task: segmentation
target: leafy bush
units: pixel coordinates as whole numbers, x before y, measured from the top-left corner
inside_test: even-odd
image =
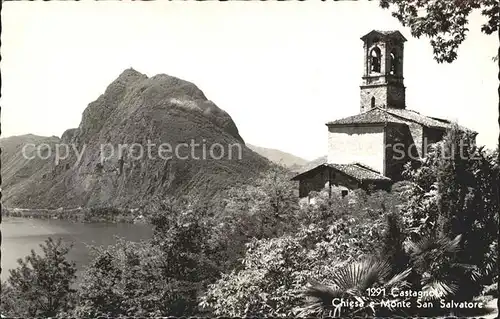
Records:
[[[230,274],[225,274],[214,284],[210,286],[206,295],[202,297],[201,307],[207,308],[216,315],[233,316],[285,316],[291,313],[293,305],[298,302],[299,292],[310,266],[314,259],[309,257],[296,239],[290,236],[280,238],[266,239],[249,243],[247,253],[242,263],[244,268],[240,271],[233,270]]]
[[[417,275],[418,273],[419,282],[414,282],[414,290],[430,291],[433,290],[444,299],[448,299],[455,296],[459,286],[465,278],[469,276],[472,278],[477,277],[477,267],[456,262],[455,254],[460,250],[461,235],[457,235],[454,239],[449,239],[445,237],[438,238],[434,237],[425,237],[415,242],[409,240],[407,249],[410,257],[410,262]]]
[[[435,145],[421,166],[407,170],[408,181],[395,184],[391,193],[380,191],[368,193],[362,190],[356,190],[343,197],[337,192],[322,191],[314,194],[310,204],[300,205],[288,173],[281,168],[275,167],[247,185],[229,190],[223,200],[201,201],[190,198],[159,200],[144,204],[138,211],[154,226],[154,235],[150,240],[138,243],[119,241],[115,246],[94,248],[94,258],[84,274],[76,308],[69,296],[66,305],[50,312],[65,316],[166,316],[195,315],[281,317],[300,315],[313,316],[349,315],[386,316],[399,313],[393,309],[382,309],[380,296],[367,294],[367,288],[409,288],[415,291],[435,289],[446,298],[469,300],[481,291],[491,293],[491,284],[498,276],[496,253],[498,242],[495,238],[498,220],[498,166],[494,154],[471,145],[465,151],[466,157],[458,156],[454,148],[462,133],[452,132],[443,143]],[[2,311],[12,314],[42,313],[29,305],[30,301],[17,304],[20,288],[3,284]],[[99,218],[114,220],[120,217],[120,210],[93,210],[85,215],[90,221]],[[333,297],[364,303],[355,309],[332,307]],[[404,300],[386,296],[385,301],[396,302]]]
[[[164,273],[168,262],[159,248],[144,242],[134,243],[121,240],[117,244],[106,249],[99,247],[94,248],[95,257],[83,275],[82,282],[79,292],[79,306],[75,312],[78,317],[93,317],[101,315],[114,316],[157,316],[171,314],[181,314],[190,309],[189,300],[194,298],[192,288],[189,283],[176,280]]]
[[[11,270],[6,284],[2,283],[1,311],[3,315],[25,317],[33,317],[37,316],[46,317],[56,316],[59,311],[66,311],[70,309],[74,306],[74,296],[75,290],[71,287],[75,279],[76,268],[74,263],[67,261],[66,256],[72,247],[64,245],[61,240],[55,241],[49,237],[41,246],[43,253],[42,255],[37,254],[34,250],[24,260],[18,259],[19,267]]]
[[[394,276],[390,275],[392,271],[392,266],[386,261],[373,260],[369,259],[361,262],[352,263],[333,272],[331,276],[329,285],[320,284],[319,282],[312,282],[310,286],[306,288],[304,295],[307,299],[305,305],[297,308],[299,315],[308,317],[313,316],[319,317],[346,316],[375,316],[380,314],[385,311],[383,303],[393,304],[402,301],[398,298],[380,293],[369,292],[374,290],[370,289],[385,289],[385,291],[390,291],[396,289],[403,292],[409,285],[405,279],[409,274],[411,269],[408,269]],[[340,302],[346,302],[350,305],[344,305]]]
[[[231,189],[226,193],[221,206],[221,212],[216,216],[217,221],[226,225],[225,231],[230,231],[232,234],[244,236],[246,240],[253,238],[264,238],[277,237],[293,229],[298,226],[297,221],[294,217],[296,211],[298,207],[298,198],[294,192],[295,185],[290,179],[290,174],[282,167],[276,166],[261,175],[256,181],[245,186]]]
[[[228,190],[221,202],[215,204],[209,208],[212,212],[210,219],[212,224],[210,241],[213,248],[212,253],[216,260],[224,261],[220,266],[222,271],[228,271],[235,267],[239,267],[239,261],[244,255],[246,248],[246,244],[254,239],[260,239],[278,237],[290,232],[294,232],[302,225],[297,215],[298,207],[298,198],[294,192],[295,186],[290,179],[290,173],[278,166],[274,166],[257,179],[244,186]]]
[[[247,245],[246,253],[240,266],[225,274],[215,283],[209,286],[207,292],[202,299],[201,305],[215,315],[234,316],[274,316],[283,317],[293,315],[295,307],[301,302],[303,289],[309,278],[325,279],[338,268],[347,263],[369,255],[373,252],[373,243],[379,242],[384,218],[379,216],[375,219],[365,210],[364,215],[360,212],[358,219],[347,216],[331,217],[328,224],[319,219],[317,224],[311,224],[303,226],[293,233],[274,238],[256,239]],[[319,213],[314,209],[309,207],[308,211],[313,214]]]
[[[498,268],[492,265],[491,247],[497,239],[498,225],[500,170],[497,159],[497,151],[490,152],[474,145],[474,134],[454,128],[443,141],[435,144],[420,168],[407,171],[407,176],[413,183],[410,193],[409,200],[403,209],[404,222],[411,233],[412,239],[416,241],[423,237],[439,237],[454,238],[461,234],[460,250],[456,253],[455,260],[456,264],[465,264],[475,266],[480,273],[472,281],[469,275],[459,280],[460,286],[456,298],[465,300],[469,300],[480,293],[483,285],[490,283],[498,274]]]
[[[387,261],[392,267],[392,274],[398,273],[409,267],[410,258],[405,248],[405,243],[407,238],[407,234],[404,228],[403,220],[400,214],[392,212],[386,215],[386,228],[383,234],[381,242],[381,247],[379,248],[378,259]]]
[[[155,227],[153,238],[147,241],[136,243],[120,240],[116,245],[105,248],[101,247],[94,247],[94,258],[84,274],[79,294],[80,303],[75,313],[78,316],[169,316],[194,315],[198,313],[197,301],[198,295],[207,284],[215,280],[219,274],[218,266],[209,257],[210,250],[207,241],[210,229],[204,222],[203,214],[198,214],[199,210],[195,210],[177,203],[166,201],[160,205],[161,209],[149,217]]]

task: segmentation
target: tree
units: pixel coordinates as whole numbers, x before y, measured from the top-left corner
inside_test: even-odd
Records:
[[[296,216],[298,209],[298,198],[294,192],[295,186],[291,179],[290,172],[277,165],[264,172],[256,179],[243,186],[232,188],[225,192],[221,201],[210,208],[213,212],[211,241],[216,249],[213,254],[219,261],[224,262],[223,267],[225,271],[239,264],[239,260],[245,253],[245,244],[255,238],[260,239],[265,238],[278,237],[287,232],[296,230],[299,226]]]
[[[165,269],[168,269],[168,261],[158,247],[146,242],[135,243],[119,240],[117,244],[106,248],[100,247],[93,247],[94,258],[82,276],[82,281],[79,291],[79,304],[71,315],[76,317],[121,316],[146,316],[179,315],[190,311],[188,304],[193,297],[190,291],[183,290],[182,282],[177,281],[166,273]]]
[[[308,216],[327,216],[326,219],[312,217],[313,223],[304,222],[300,228],[277,237],[255,239],[246,245],[246,252],[240,266],[226,273],[215,283],[209,286],[207,293],[203,296],[201,305],[217,316],[274,316],[279,317],[294,316],[295,307],[301,303],[303,289],[309,278],[321,280],[329,277],[337,268],[371,254],[381,239],[381,231],[385,215],[374,214],[369,210],[359,210],[350,215],[341,212],[324,215],[324,205],[314,207],[304,208],[304,217],[301,221],[310,220]],[[346,199],[338,198],[338,201],[345,201],[344,205],[349,205]],[[352,203],[352,209],[358,209],[359,205]],[[296,216],[303,216],[297,213]],[[343,209],[339,203],[339,208]]]
[[[399,213],[392,212],[386,216],[386,228],[382,240],[382,245],[379,254],[379,259],[387,261],[392,267],[392,275],[400,272],[407,268],[409,263],[409,258],[405,250],[404,244],[407,234],[405,233],[402,219]]]
[[[117,244],[106,248],[100,247],[93,247],[94,258],[84,273],[79,294],[80,302],[74,315],[78,317],[94,317],[102,315],[115,317],[124,316],[177,316],[198,314],[198,295],[210,283],[216,280],[220,274],[217,263],[213,261],[210,234],[212,228],[209,220],[202,208],[183,198],[178,201],[165,200],[155,204],[156,211],[148,213],[148,217],[154,228],[154,233],[151,239],[137,243],[119,240]]]
[[[481,31],[487,34],[491,34],[498,31],[499,19],[499,5],[497,0],[448,0],[444,1],[438,0],[423,1],[419,0],[380,0],[380,6],[385,9],[392,8],[392,15],[398,19],[404,26],[410,27],[412,36],[419,38],[422,36],[428,36],[434,51],[434,57],[439,63],[444,62],[450,63],[457,58],[457,50],[460,44],[465,40],[468,29],[468,17],[473,10],[481,10],[482,15],[489,20],[482,26]]]
[[[498,228],[498,212],[500,208],[499,196],[500,172],[496,152],[491,152],[475,145],[473,134],[453,127],[443,141],[433,146],[421,167],[409,173],[409,178],[414,183],[409,201],[404,209],[403,215],[406,225],[413,234],[412,238],[417,241],[423,237],[446,238],[454,238],[461,234],[460,248],[455,254],[453,262],[466,265],[471,265],[479,269],[479,278],[471,282],[469,275],[461,279],[460,297],[466,299],[479,293],[482,285],[489,284],[498,273],[498,268],[492,265],[491,250],[497,240]]]
[[[298,207],[298,198],[294,192],[295,187],[294,182],[290,181],[291,176],[289,171],[282,167],[278,166],[272,166],[269,170],[261,174],[259,178],[253,182],[245,186],[231,189],[226,194],[224,201],[223,213],[220,217],[222,223],[229,222],[238,223],[236,231],[241,231],[247,241],[253,237],[260,238],[277,237],[296,226],[295,221],[293,217]]]
[[[18,259],[19,267],[10,271],[10,275],[7,281],[8,285],[2,284],[2,314],[6,314],[10,316],[29,317],[52,317],[73,307],[73,299],[75,291],[71,286],[75,279],[76,267],[74,262],[67,261],[66,256],[70,250],[71,246],[64,245],[60,238],[56,243],[52,238],[48,238],[45,243],[40,245],[43,252],[42,256],[38,254],[33,250],[24,260]]]
[[[305,279],[316,259],[308,255],[301,245],[299,238],[288,236],[278,238],[255,240],[248,244],[247,251],[242,263],[243,269],[235,269],[224,275],[215,283],[209,286],[208,290],[202,298],[201,306],[211,312],[216,316],[245,317],[266,317],[270,316],[279,317],[290,316],[294,307],[299,301],[300,288],[305,284]]]
[[[487,34],[492,34],[498,32],[500,11],[500,6],[498,0],[431,0],[427,1],[417,0],[380,0],[380,6],[386,9],[391,8],[393,16],[397,18],[403,25],[410,27],[412,36],[417,37],[425,36],[429,37],[434,51],[434,58],[440,63],[445,62],[452,63],[457,57],[457,51],[460,44],[465,40],[468,29],[468,18],[471,12],[475,10],[481,10],[482,15],[489,20],[481,27],[481,31]],[[500,53],[500,47],[497,53],[493,60],[498,62]],[[500,114],[497,121],[500,126]],[[500,163],[500,151],[497,158]],[[498,145],[500,145],[500,134],[498,140]],[[500,94],[500,85],[497,92]]]
[[[412,269],[408,269],[391,277],[392,267],[387,261],[368,259],[361,262],[352,263],[344,267],[337,269],[331,276],[329,285],[325,285],[318,282],[311,282],[309,287],[307,287],[303,294],[306,298],[306,302],[304,306],[298,308],[300,317],[305,317],[360,316],[379,316],[388,313],[383,303],[397,303],[401,299],[390,294],[385,295],[381,293],[374,293],[369,289],[378,289],[388,291],[396,290],[403,291],[408,288],[409,284],[407,283],[406,278]],[[353,306],[345,306],[340,303],[341,300],[350,302]]]
[[[432,291],[436,291],[442,299],[456,297],[460,287],[464,285],[464,281],[474,280],[477,273],[477,267],[462,263],[456,258],[456,254],[460,249],[461,235],[457,235],[453,240],[446,237],[437,237],[433,236],[425,237],[417,241],[409,241],[407,247],[411,262],[410,263],[418,277],[419,281],[414,283],[413,290]],[[423,300],[430,299],[424,295]]]

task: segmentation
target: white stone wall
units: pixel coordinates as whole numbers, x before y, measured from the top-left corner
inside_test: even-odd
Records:
[[[356,162],[362,163],[369,166],[383,174],[384,172],[384,126],[363,126],[361,127],[330,127],[328,135],[328,163],[345,164]]]

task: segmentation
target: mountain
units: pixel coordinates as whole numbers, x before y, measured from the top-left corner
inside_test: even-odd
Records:
[[[290,169],[294,172],[299,173],[305,172],[318,166],[322,164],[327,162],[327,157],[326,155],[315,159],[306,163],[301,166],[296,166]]]
[[[28,135],[0,139],[2,150],[3,204],[8,207],[44,208],[104,206],[133,207],[139,202],[155,196],[177,196],[214,197],[226,188],[239,185],[258,175],[270,165],[269,161],[248,148],[239,134],[236,125],[228,114],[206,98],[202,91],[194,84],[165,74],[149,77],[132,69],[126,69],[116,80],[112,82],[98,99],[90,103],[83,113],[79,127],[65,131],[60,138]],[[41,155],[47,159],[36,158],[32,160],[22,158],[21,150],[26,143],[47,144]],[[68,157],[56,162],[56,148],[65,153],[64,144],[70,149]],[[28,155],[36,151],[32,145]]]
[[[266,158],[272,162],[283,165],[288,168],[300,167],[306,164],[307,160],[304,159],[289,153],[285,152],[275,149],[266,148],[252,145],[247,143],[247,147],[248,147],[255,152]]]
[[[3,205],[6,203],[6,198],[9,198],[9,194],[15,194],[21,196],[23,195],[30,196],[24,192],[34,182],[34,177],[40,174],[44,174],[50,172],[52,164],[49,160],[45,160],[41,158],[46,156],[48,152],[48,148],[41,148],[40,155],[42,156],[37,156],[37,152],[35,148],[22,148],[26,145],[40,145],[47,144],[52,149],[60,140],[57,136],[50,137],[38,136],[31,134],[10,137],[0,139],[1,155],[2,198]]]

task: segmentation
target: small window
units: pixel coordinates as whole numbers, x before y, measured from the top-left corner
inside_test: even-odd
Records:
[[[371,64],[370,62],[371,68],[371,72],[380,72],[381,54],[380,48],[376,47],[372,49],[370,54],[371,60]]]
[[[391,52],[390,55],[390,72],[388,72],[392,75],[395,75],[397,72],[397,59],[395,53]]]
[[[344,197],[348,195],[348,190],[342,190],[341,193],[342,197]]]
[[[371,108],[373,109],[375,106],[375,97],[372,97],[371,100]]]

